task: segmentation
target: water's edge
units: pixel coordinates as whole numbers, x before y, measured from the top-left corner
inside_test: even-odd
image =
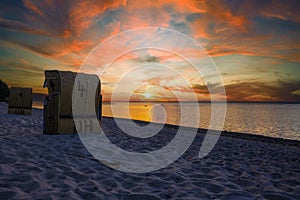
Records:
[[[264,142],[268,143],[279,144],[289,146],[295,146],[300,147],[300,141],[296,140],[286,139],[260,135],[247,133],[236,132],[232,132],[224,130],[221,132],[221,136],[233,138],[243,139],[247,140]],[[144,126],[148,124],[150,122],[139,120],[132,120],[133,121],[139,125]],[[197,134],[206,134],[208,130],[208,129],[201,128],[197,128]],[[180,127],[177,125],[169,124],[165,124],[167,128],[177,129]],[[110,120],[112,120],[115,118],[111,117],[104,116],[102,117]],[[195,130],[196,128],[190,127],[183,127],[189,130]],[[118,118],[118,119],[127,120],[131,120],[131,119],[122,118]]]

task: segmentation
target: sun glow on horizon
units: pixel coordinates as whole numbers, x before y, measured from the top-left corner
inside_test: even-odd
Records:
[[[147,93],[143,95],[145,96],[144,97],[147,99],[151,99],[152,95],[152,94]]]

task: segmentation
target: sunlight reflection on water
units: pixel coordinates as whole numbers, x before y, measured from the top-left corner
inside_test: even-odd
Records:
[[[248,133],[252,133],[262,135],[289,139],[300,140],[300,121],[298,117],[300,116],[300,104],[274,104],[252,103],[228,103],[225,124],[223,129],[229,131]],[[151,109],[155,104],[159,104],[165,108],[167,116],[166,123],[171,124],[180,125],[181,114],[179,103],[166,103],[138,102],[130,103],[129,106],[130,115],[129,117],[126,111],[126,103],[118,102],[113,103],[118,112],[113,116],[120,118],[129,118],[146,121],[151,121]],[[204,128],[208,128],[211,115],[210,108],[210,103],[199,103],[198,108],[195,108],[194,104],[188,103],[182,103],[188,109],[199,109],[200,113],[200,122],[198,127]],[[112,116],[111,107],[110,103],[104,103],[103,108],[103,116]],[[192,115],[184,117],[182,124],[185,126],[190,126],[195,119]]]

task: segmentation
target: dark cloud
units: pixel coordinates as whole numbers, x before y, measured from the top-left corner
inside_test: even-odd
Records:
[[[25,0],[23,1],[18,1],[13,4],[12,3],[1,3],[2,8],[0,12],[1,19],[0,22],[0,27],[8,29],[15,31],[23,32],[40,35],[44,35],[54,37],[66,37],[66,33],[69,28],[69,19],[68,12],[70,1],[31,1]]]
[[[29,26],[24,23],[17,21],[5,19],[1,19],[0,17],[0,27],[6,29],[7,29],[18,32],[24,32],[33,34],[49,36],[53,36],[48,32],[44,30],[37,30],[35,29],[31,26]]]
[[[208,83],[204,85],[196,84],[192,86],[194,87],[192,87],[194,91],[195,92],[201,94],[217,94],[217,90],[219,85],[221,84],[217,83],[212,83],[208,82]]]
[[[225,86],[224,85],[228,101],[247,101],[251,102],[255,101],[259,102],[263,101],[264,102],[296,102],[300,103],[300,96],[297,91],[300,90],[300,81],[290,82],[278,80],[276,83],[270,84],[262,82],[241,82],[238,80],[231,84]],[[205,95],[212,94],[218,94],[220,88],[220,84],[216,83],[209,83],[205,85],[194,85],[193,88],[194,92]]]
[[[160,62],[160,58],[155,56],[149,55],[142,55],[144,56],[140,56],[134,60],[136,60],[136,61],[140,62],[144,63],[142,62],[154,63],[158,63]]]
[[[202,14],[200,13],[194,13],[186,16],[186,20],[190,22],[194,22],[194,21],[199,19],[200,17],[201,19]]]
[[[178,22],[174,20],[171,20],[170,23],[170,28],[174,29],[188,35],[191,35],[191,32],[189,26],[184,22]]]
[[[248,82],[231,84],[225,86],[228,101],[260,101],[281,102],[300,102],[300,96],[292,93],[295,91],[300,89],[300,81],[292,82],[279,81],[273,85],[261,82]]]

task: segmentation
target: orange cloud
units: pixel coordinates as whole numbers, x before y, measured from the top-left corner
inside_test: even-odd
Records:
[[[206,1],[206,8],[208,15],[213,17],[217,21],[220,23],[225,24],[225,28],[226,26],[226,24],[233,27],[237,28],[241,31],[245,31],[246,29],[247,21],[245,16],[233,14],[225,4],[223,1],[217,1],[219,0],[213,1],[208,1],[210,0]]]
[[[154,8],[158,8],[162,9],[165,7],[173,7],[173,9],[179,12],[184,13],[204,12],[206,11],[204,10],[203,9],[204,1],[188,0],[166,0],[162,1],[158,0],[149,1],[131,0],[127,0],[125,4],[122,4],[125,6],[131,11],[138,9],[148,8],[149,9]]]
[[[30,0],[23,0],[24,3],[26,7],[33,11],[34,12],[40,15],[44,15],[43,11],[41,9],[37,7],[35,3],[34,3]]]
[[[68,48],[73,52],[77,53],[85,49],[90,47],[90,45],[94,42],[90,41],[82,41],[76,40],[74,41],[70,44],[71,45],[66,47]]]
[[[93,19],[100,15],[103,15],[104,11],[108,9],[113,9],[118,7],[122,5],[126,2],[122,1],[105,1],[107,2],[99,1],[78,1],[73,4],[72,5],[69,15],[70,21],[70,26],[75,35],[78,36],[88,29],[91,25],[97,21]],[[101,18],[97,19],[101,21]]]

